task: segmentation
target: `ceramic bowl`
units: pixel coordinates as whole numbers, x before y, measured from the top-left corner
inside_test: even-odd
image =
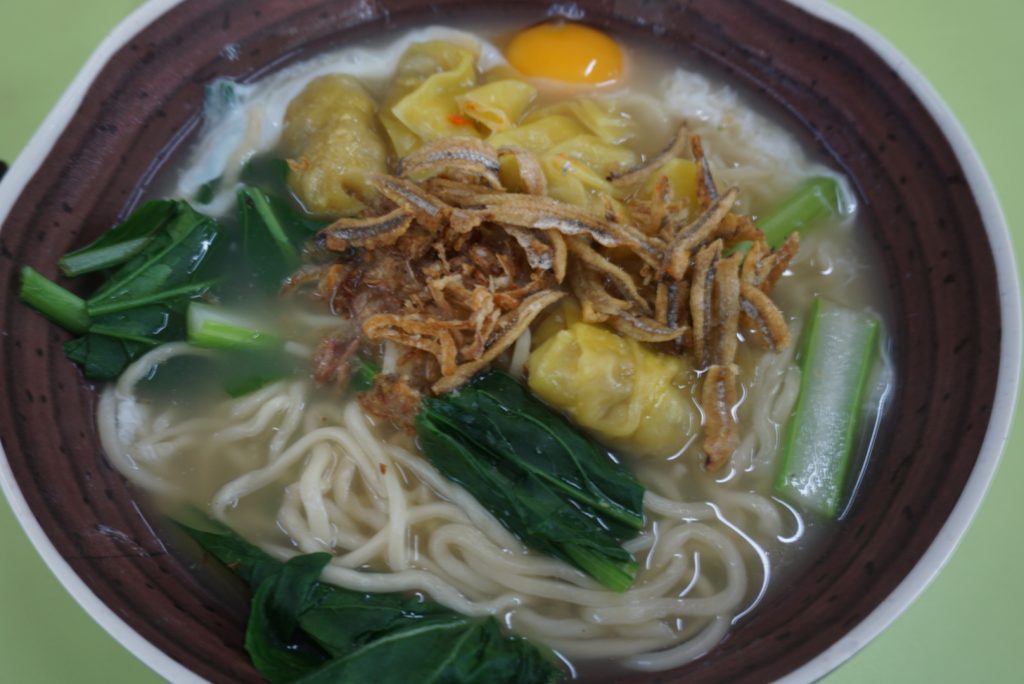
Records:
[[[804,138],[850,177],[883,270],[877,275],[891,302],[895,393],[856,502],[835,538],[784,592],[777,592],[702,659],[669,673],[625,676],[624,682],[760,682],[784,677],[809,682],[835,667],[893,620],[936,573],[965,529],[992,474],[1007,432],[1019,366],[1020,316],[1007,230],[986,175],[952,115],[918,74],[877,36],[824,3],[612,0],[584,0],[554,8],[629,38],[654,43],[721,71],[741,85],[764,95]],[[53,278],[57,258],[126,214],[164,161],[188,142],[198,123],[205,83],[218,76],[249,79],[310,54],[385,30],[459,17],[542,17],[553,11],[549,3],[524,0],[487,8],[462,0],[208,0],[179,3],[155,0],[135,12],[100,47],[0,186],[0,278],[4,285],[0,346],[0,435],[6,457],[1,474],[5,492],[29,534],[58,577],[100,623],[153,668],[170,680],[259,681],[242,648],[246,603],[194,573],[194,558],[167,545],[161,523],[103,458],[92,419],[98,395],[60,351],[65,335],[12,297],[19,267],[28,264]]]

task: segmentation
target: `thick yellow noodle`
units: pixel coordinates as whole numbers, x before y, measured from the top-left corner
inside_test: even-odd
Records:
[[[637,473],[651,488],[645,499],[646,527],[627,547],[641,563],[634,588],[621,594],[609,591],[567,563],[529,551],[464,490],[442,477],[425,459],[402,444],[380,439],[356,400],[323,399],[306,380],[283,381],[186,418],[177,407],[156,408],[137,397],[134,386],[157,365],[177,355],[203,353],[185,345],[165,345],[139,360],[102,395],[98,417],[101,436],[112,462],[132,481],[148,491],[198,504],[229,525],[246,530],[242,512],[251,501],[269,493],[274,507],[258,527],[287,533],[253,540],[278,558],[325,550],[335,555],[322,579],[350,589],[369,592],[419,591],[464,614],[503,616],[516,631],[551,646],[570,659],[614,658],[635,669],[659,670],[692,660],[713,647],[767,578],[768,568],[763,547],[785,531],[777,505],[766,497],[741,490],[717,492],[718,504],[684,500],[678,483],[687,477],[686,467],[676,461],[677,478]],[[193,468],[212,480],[205,493],[186,492],[172,484],[176,473]],[[743,523],[743,533],[723,516],[719,505]]]

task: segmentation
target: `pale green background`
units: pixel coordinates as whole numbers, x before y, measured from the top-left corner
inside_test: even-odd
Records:
[[[994,483],[972,527],[948,566],[918,601],[879,638],[825,680],[829,684],[863,682],[1024,682],[1024,555],[1021,525],[1024,520],[1024,466],[1018,456],[1024,449],[1024,410],[1018,409],[1016,425]],[[894,43],[929,78],[965,126],[994,180],[1014,236],[1017,262],[1024,256],[1024,193],[1017,185],[1023,181],[1024,61],[1021,32],[1024,21],[1024,2],[1017,0],[837,0],[837,4],[868,23]],[[0,508],[0,677],[0,681],[28,684],[115,682],[156,682],[160,679],[117,644],[74,603],[41,562],[5,505]],[[100,39],[138,3],[133,0],[3,0],[0,10],[0,158],[11,163]]]

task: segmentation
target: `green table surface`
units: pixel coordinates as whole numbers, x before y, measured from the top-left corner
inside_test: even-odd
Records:
[[[1024,518],[1024,462],[1024,408],[1019,400],[1014,429],[992,487],[957,552],[928,589],[889,629],[826,679],[827,684],[862,682],[1024,682],[1024,579],[1024,548],[1020,525]],[[1024,41],[1020,36],[1024,7],[1020,0],[837,0],[836,4],[867,23],[897,46],[928,78],[962,122],[993,179],[1012,230],[1018,264],[1024,262],[1024,194],[1014,185],[1022,179],[1024,103]],[[0,503],[0,548],[5,549],[0,567],[0,681],[27,684],[117,682],[157,682],[161,679],[108,636],[58,584],[35,552],[7,506]],[[4,0],[0,14],[0,159],[12,162],[83,63],[107,32],[139,3],[135,0]]]

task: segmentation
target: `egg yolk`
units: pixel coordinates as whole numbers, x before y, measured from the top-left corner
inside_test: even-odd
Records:
[[[509,63],[524,75],[577,84],[603,85],[616,81],[623,73],[623,54],[618,44],[607,35],[595,29],[577,24],[561,22],[537,25],[514,35],[505,53]]]

